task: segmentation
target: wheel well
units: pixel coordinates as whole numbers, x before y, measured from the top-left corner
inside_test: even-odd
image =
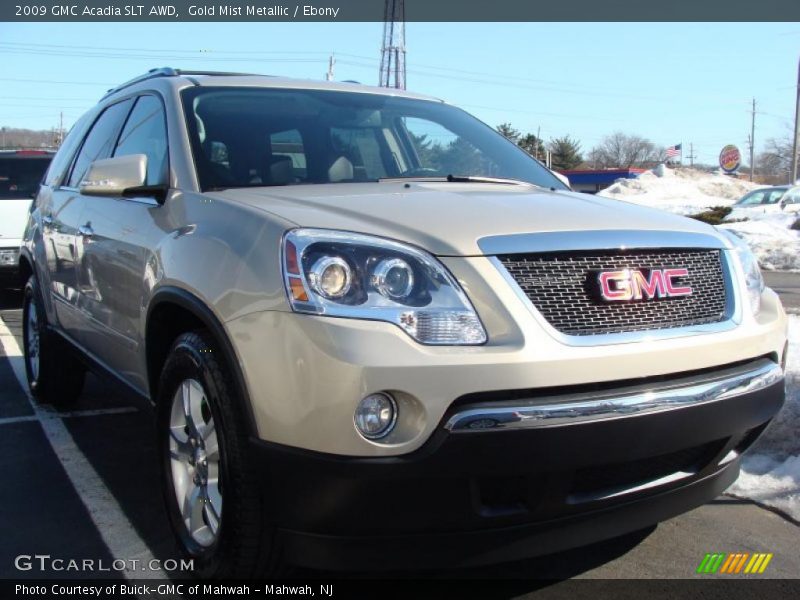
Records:
[[[165,300],[152,309],[147,321],[145,342],[148,380],[151,400],[156,400],[160,375],[172,344],[179,335],[187,332],[207,329],[201,319],[189,310],[179,305]]]
[[[33,273],[33,269],[27,257],[21,255],[19,262],[18,275],[18,279],[22,287],[24,287],[27,281]]]

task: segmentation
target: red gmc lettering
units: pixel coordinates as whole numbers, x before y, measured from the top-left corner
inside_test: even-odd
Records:
[[[678,268],[674,269],[668,269],[664,270],[664,279],[666,280],[667,294],[670,296],[687,296],[692,294],[692,288],[687,286],[681,287],[682,286],[677,286],[672,282],[673,278],[685,277],[688,276],[688,270],[684,268]]]
[[[671,269],[654,269],[650,271],[649,277],[639,270],[625,270],[601,272],[598,277],[602,298],[608,301],[624,301],[687,296],[692,294],[692,288],[687,286],[680,286],[675,280],[679,278],[688,276],[688,270],[684,268],[673,268]]]

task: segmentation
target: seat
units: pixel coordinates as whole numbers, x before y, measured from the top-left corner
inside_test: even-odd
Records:
[[[328,180],[333,183],[353,180],[354,176],[354,169],[353,164],[350,160],[343,156],[338,157],[328,169]]]
[[[268,175],[269,183],[273,185],[287,185],[294,182],[293,164],[291,157],[280,155],[270,155],[268,162]]]

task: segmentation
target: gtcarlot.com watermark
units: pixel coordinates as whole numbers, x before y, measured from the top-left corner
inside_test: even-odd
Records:
[[[14,564],[16,570],[33,574],[43,572],[86,572],[86,573],[146,571],[187,572],[193,570],[193,559],[167,559],[163,560],[155,559],[146,560],[132,559],[116,559],[111,561],[100,559],[91,559],[87,558],[79,559],[54,557],[48,554],[22,554],[15,557]]]

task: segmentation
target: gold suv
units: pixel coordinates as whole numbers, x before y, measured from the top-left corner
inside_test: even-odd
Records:
[[[560,178],[490,128],[443,101],[394,90],[249,75],[158,69],[112,90],[76,124],[50,166],[25,230],[19,267],[25,276],[24,337],[29,388],[43,401],[67,405],[80,394],[86,367],[104,372],[155,404],[166,510],[181,546],[204,576],[270,575],[284,563],[331,569],[408,568],[488,563],[551,552],[640,529],[708,501],[723,491],[738,475],[739,459],[782,406],[787,320],[776,294],[764,286],[756,260],[742,240],[703,223],[627,203],[571,192]]]

